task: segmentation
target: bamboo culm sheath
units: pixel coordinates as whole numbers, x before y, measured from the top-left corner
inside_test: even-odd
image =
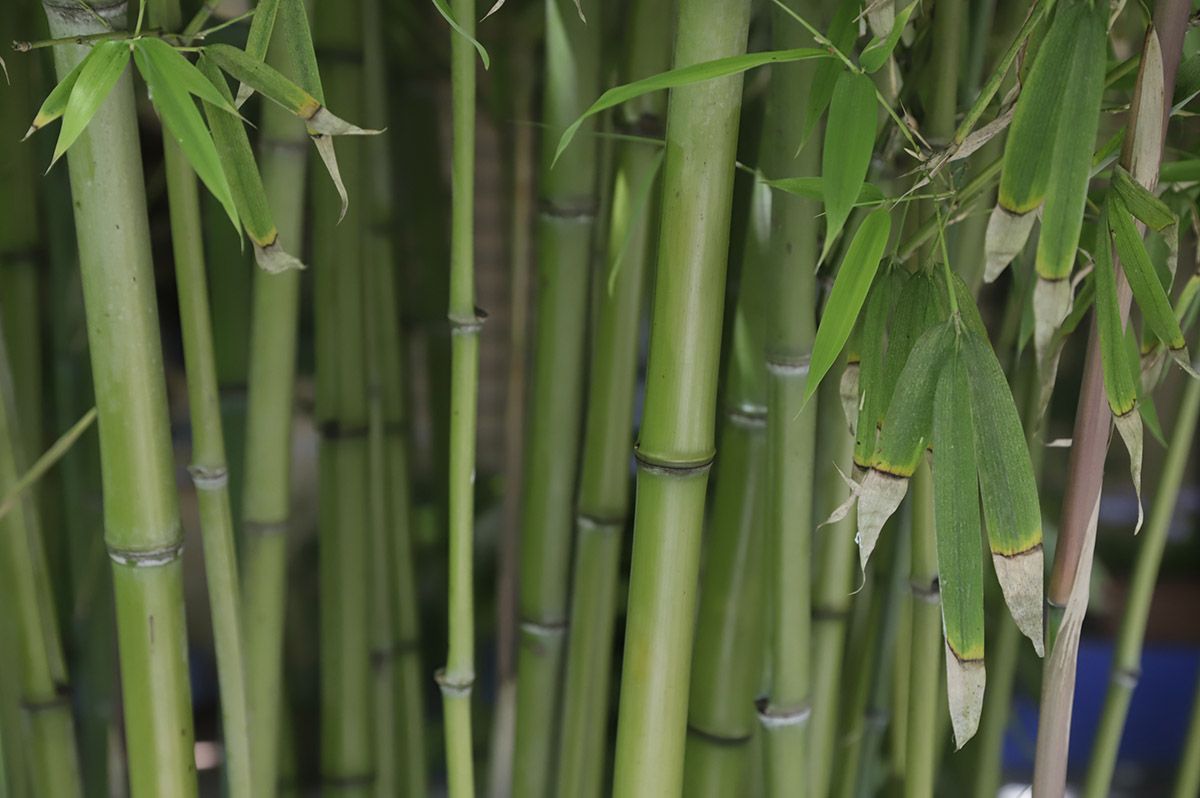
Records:
[[[709,466],[714,453],[714,418],[735,153],[741,102],[741,75],[674,89],[669,99],[658,261],[649,353],[644,419],[639,445],[632,563],[619,709],[614,784],[614,796],[661,796],[681,793],[688,693],[701,531]],[[750,12],[749,2],[708,3],[703,0],[681,0],[673,59],[676,67],[744,52]]]
[[[182,585],[181,531],[174,479],[145,196],[134,109],[132,76],[123,76],[68,154],[97,404],[104,493],[105,539],[112,561],[131,794],[135,796],[194,796],[197,792]],[[124,24],[125,2],[76,3],[52,0],[44,3],[52,37],[86,35]],[[83,46],[56,47],[56,69],[61,78],[87,53]],[[112,306],[126,309],[120,316],[106,312]]]

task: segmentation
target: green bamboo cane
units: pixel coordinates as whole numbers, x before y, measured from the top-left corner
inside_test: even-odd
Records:
[[[1116,640],[1110,679],[1102,716],[1095,740],[1083,794],[1088,798],[1108,796],[1122,732],[1139,675],[1145,632],[1155,585],[1186,465],[1191,454],[1200,404],[1200,381],[1189,380],[1184,391],[1146,528],[1142,531],[1138,554],[1129,588],[1126,608]]]
[[[629,516],[629,433],[632,428],[639,338],[647,267],[654,241],[654,223],[649,212],[655,177],[663,153],[649,143],[622,141],[616,145],[613,198],[608,233],[607,269],[597,277],[595,322],[576,527],[574,578],[564,689],[557,795],[598,796],[603,782],[610,697],[612,641],[616,611],[622,537]],[[664,44],[670,24],[671,3],[644,0],[633,5],[625,70],[628,80],[659,73],[668,66],[669,50]],[[657,93],[622,107],[622,127],[629,131],[651,136],[661,131],[667,97]]]
[[[453,128],[451,242],[448,319],[452,330],[449,459],[449,640],[446,666],[436,674],[443,698],[446,765],[450,798],[470,798],[475,792],[471,727],[471,692],[475,680],[473,590],[474,483],[479,372],[479,339],[483,318],[475,306],[474,256],[475,104],[476,100],[475,49],[465,36],[451,33],[452,124]],[[474,35],[475,0],[453,0],[452,10],[464,32]]]
[[[764,335],[765,273],[770,267],[769,230],[756,231],[752,222],[741,277],[741,291],[732,327],[731,360],[727,372],[726,409],[722,423],[711,520],[706,538],[695,643],[692,658],[683,795],[718,796],[737,794],[747,782],[751,771],[752,740],[756,731],[755,700],[762,678],[766,580],[764,498],[768,434],[766,370],[760,357]],[[771,199],[768,187],[756,184],[748,213],[752,219],[762,215]]]
[[[34,794],[49,796],[82,796],[82,790],[66,672],[62,665],[62,649],[56,621],[48,628],[44,618],[48,609],[53,622],[53,607],[42,607],[36,579],[38,551],[41,544],[35,499],[28,495],[0,523],[0,575],[3,579],[6,611],[12,614],[17,649],[9,662],[18,665],[16,675],[22,719],[20,739],[7,739],[12,756],[23,755]],[[0,336],[0,493],[7,493],[26,469],[12,370],[4,339]]]
[[[104,494],[105,538],[113,570],[131,792],[135,796],[195,796],[196,786],[182,588],[181,531],[174,482],[150,244],[130,75],[123,76],[68,155],[98,410]],[[52,37],[84,35],[123,25],[126,8],[121,0],[99,0],[88,5],[62,0],[46,0],[44,4]],[[81,46],[62,46],[55,52],[58,75],[65,76],[86,54]],[[107,312],[113,306],[124,309],[120,315]]]
[[[596,143],[589,135],[552,165],[555,148],[564,128],[580,116],[600,90],[601,3],[585,2],[586,24],[573,0],[546,0],[544,83],[538,213],[536,227],[539,272],[528,418],[534,420],[529,429],[524,464],[518,593],[517,706],[513,790],[518,796],[542,796],[550,794],[568,611],[572,516],[576,488],[579,429],[582,415],[583,364],[596,202]]]
[[[369,197],[371,220],[368,241],[368,275],[374,287],[367,292],[367,305],[374,322],[367,339],[375,342],[379,392],[378,419],[371,419],[382,427],[382,445],[385,533],[378,556],[387,564],[392,590],[375,589],[378,602],[390,606],[392,629],[376,641],[376,661],[394,659],[392,678],[396,689],[396,739],[388,749],[376,744],[381,767],[384,757],[395,757],[396,786],[389,791],[382,777],[376,786],[378,794],[424,795],[427,791],[423,707],[425,679],[420,659],[415,562],[412,547],[407,421],[404,397],[403,340],[399,321],[393,243],[391,236],[395,214],[391,192],[390,150],[386,139],[377,136],[366,142],[373,166]],[[364,46],[368,124],[383,129],[387,111],[386,68],[380,0],[366,0],[364,7]]]
[[[284,617],[286,601],[287,547],[291,507],[291,450],[301,274],[295,269],[276,273],[254,270],[247,389],[246,441],[242,496],[244,628],[255,630],[246,639],[246,650],[255,795],[272,795],[277,787],[280,755]],[[279,231],[281,245],[296,253],[303,239],[308,137],[301,122],[274,103],[264,103],[258,145],[260,170],[271,211]],[[275,41],[268,51],[267,62],[311,91],[320,89],[306,80],[290,46]],[[280,13],[296,13],[296,7],[285,3]]]
[[[1198,688],[1193,704],[1192,713],[1180,758],[1180,762],[1173,793],[1173,798],[1190,798],[1200,792],[1200,699],[1200,688]]]
[[[320,612],[321,772],[326,791],[340,795],[372,795],[378,764],[373,743],[373,695],[370,674],[370,516],[368,510],[368,410],[365,346],[364,235],[367,212],[357,202],[339,223],[339,200],[328,178],[314,174],[313,201],[313,261],[317,273],[318,415],[322,432],[321,501],[318,523]],[[364,108],[362,59],[362,4],[357,2],[317,5],[314,30],[325,93],[352,117],[361,117]],[[346,189],[352,197],[366,197],[365,143],[360,137],[339,142],[339,162]]]
[[[774,266],[769,280],[771,304],[765,350],[768,384],[767,503],[770,603],[773,608],[769,645],[770,685],[760,716],[765,734],[766,782],[769,796],[805,795],[811,785],[814,795],[825,795],[827,764],[814,749],[809,757],[809,731],[812,712],[812,560],[811,555],[817,402],[804,403],[804,391],[815,328],[819,211],[815,203],[779,193],[772,201],[771,255]],[[806,64],[773,69],[767,100],[763,164],[769,175],[816,173],[819,148],[811,143],[801,152],[802,163],[795,163],[798,131],[803,127],[804,107],[796,98],[808,95],[816,65]],[[810,38],[785,10],[776,8],[772,19],[774,48],[800,47]],[[806,4],[791,3],[804,14],[814,10]],[[838,695],[836,689],[821,696],[826,701]],[[826,639],[825,643],[840,649],[842,644]]]
[[[714,417],[734,161],[741,100],[742,77],[735,76],[673,89],[669,103],[658,265],[652,321],[644,420],[639,446],[633,551],[617,736],[614,796],[673,796],[681,791],[689,677],[701,532],[708,471],[714,452]],[[681,0],[674,61],[676,67],[741,53],[745,49],[750,7],[742,0],[724,3]]]
[[[199,191],[196,176],[175,139],[164,130],[163,142],[170,218],[192,430],[192,464],[188,467],[197,493],[207,581],[217,662],[228,787],[233,798],[251,795],[251,762],[240,593],[216,363],[204,252]],[[149,23],[165,30],[177,30],[182,23],[178,0],[155,0],[149,4]]]

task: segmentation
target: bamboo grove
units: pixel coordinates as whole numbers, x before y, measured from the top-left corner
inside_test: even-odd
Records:
[[[0,7],[5,79],[0,95],[0,798],[99,796],[741,796],[835,798],[954,795],[1198,795],[1200,722],[1197,603],[1197,317],[1200,313],[1200,14],[1189,0],[542,0],[257,0],[13,0]],[[1191,666],[1163,671],[1167,639]]]

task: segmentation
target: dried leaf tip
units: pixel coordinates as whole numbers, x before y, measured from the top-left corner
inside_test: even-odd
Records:
[[[274,274],[294,270],[302,270],[306,267],[299,259],[288,253],[281,246],[277,239],[270,244],[265,246],[254,244],[255,263],[266,272]]]
[[[981,659],[965,659],[958,656],[947,642],[945,648],[947,683],[947,693],[956,750],[961,749],[976,733],[982,712],[986,681],[985,662]]]
[[[997,204],[990,215],[985,238],[985,265],[984,280],[989,283],[994,281],[1015,258],[1025,246],[1032,229],[1036,216],[1035,212],[1015,213],[1009,211]]]

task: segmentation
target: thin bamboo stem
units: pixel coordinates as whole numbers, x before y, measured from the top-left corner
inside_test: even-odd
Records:
[[[937,745],[935,737],[936,721],[935,714],[940,706],[938,692],[942,667],[942,633],[938,586],[934,520],[932,516],[932,483],[928,463],[922,463],[912,481],[912,553],[910,585],[912,593],[912,615],[910,675],[907,721],[907,751],[904,777],[904,793],[907,798],[927,798],[933,794]]]
[[[235,798],[251,796],[251,763],[240,594],[227,468],[203,242],[199,192],[196,176],[175,139],[164,130],[163,142],[171,228],[192,429],[192,464],[188,467],[197,492],[205,566],[213,626],[229,792]],[[178,0],[158,0],[149,4],[150,23],[173,29],[182,22]]]
[[[596,140],[588,135],[552,166],[555,149],[560,132],[583,112],[600,91],[601,3],[584,2],[585,24],[573,0],[546,0],[544,88],[542,110],[541,163],[537,225],[539,284],[528,418],[536,421],[529,428],[524,465],[518,594],[517,707],[513,790],[518,796],[544,796],[550,793],[567,629],[572,519],[578,469],[579,429],[582,416],[583,367],[596,204]]]
[[[475,50],[463,36],[451,32],[452,128],[452,180],[451,247],[448,316],[451,328],[451,360],[449,466],[449,640],[446,666],[436,674],[443,700],[447,776],[450,798],[470,798],[475,792],[471,728],[471,692],[475,680],[473,590],[474,481],[479,370],[479,340],[483,317],[475,306],[474,243],[475,112],[476,93]],[[452,0],[453,14],[466,32],[474,35],[475,0]]]
[[[638,351],[646,276],[656,232],[651,199],[658,195],[651,182],[661,161],[661,151],[647,144],[624,141],[617,143],[605,269],[596,275],[596,314],[584,436],[576,530],[574,574],[558,764],[557,794],[588,798],[600,795],[604,778],[610,696],[613,630],[615,625],[622,539],[629,515],[629,432],[633,424]],[[630,80],[665,70],[670,55],[664,40],[670,24],[670,4],[653,0],[634,5],[624,74]],[[662,131],[666,97],[660,94],[639,99],[623,108],[622,124],[647,132]],[[642,208],[638,208],[638,193],[650,192]]]
[[[131,793],[135,796],[195,796],[196,788],[182,586],[181,533],[174,479],[150,245],[131,78],[124,75],[68,154],[97,402],[104,487],[105,539],[113,567]],[[126,14],[122,0],[96,0],[85,8],[78,2],[45,0],[51,36],[79,35],[102,31],[101,18],[119,27]],[[83,47],[60,47],[55,52],[57,73],[63,77],[86,55]],[[109,313],[114,306],[124,309],[121,314]]]
[[[83,796],[66,673],[62,668],[62,649],[53,608],[43,607],[37,584],[37,549],[41,544],[35,499],[27,495],[0,523],[0,568],[6,612],[11,613],[16,649],[13,656],[21,717],[20,738],[6,740],[11,757],[21,756],[26,764],[34,794],[53,797]],[[26,468],[12,371],[5,340],[0,335],[0,492],[7,492]],[[44,620],[48,609],[52,623],[48,628]]]
[[[1109,793],[1113,770],[1130,702],[1138,681],[1144,638],[1156,581],[1186,466],[1192,450],[1200,403],[1200,381],[1189,380],[1184,390],[1148,521],[1142,534],[1138,554],[1129,588],[1126,608],[1116,640],[1110,679],[1100,724],[1095,740],[1084,791],[1085,798],[1101,798]]]
[[[809,747],[812,707],[812,560],[814,467],[818,402],[803,402],[815,327],[819,213],[813,202],[783,195],[772,197],[770,254],[772,265],[767,294],[772,297],[764,351],[768,384],[767,474],[768,580],[772,622],[768,639],[770,681],[765,702],[759,707],[764,737],[767,795],[825,795],[829,764]],[[804,64],[773,70],[766,105],[763,163],[769,174],[785,174],[795,154],[797,131],[803,127],[803,106],[795,98],[808,95],[816,65]],[[797,47],[807,43],[810,37],[780,8],[773,16],[773,47]],[[790,168],[805,174],[816,173],[819,148],[810,142]],[[837,695],[836,689],[822,695],[827,701]]]
[[[1066,757],[1063,753],[1069,744],[1076,651],[1064,647],[1061,658],[1056,655],[1060,619],[1078,579],[1090,580],[1090,570],[1080,569],[1081,563],[1090,563],[1095,543],[1096,513],[1101,493],[1104,461],[1113,421],[1105,394],[1098,331],[1094,318],[1090,331],[1075,419],[1059,535],[1047,593],[1046,646],[1047,673],[1063,659],[1058,679],[1044,679],[1034,778],[1034,793],[1037,798],[1061,793],[1065,789]],[[1161,46],[1163,74],[1162,134],[1164,138],[1190,5],[1183,0],[1160,0],[1156,3],[1152,24]],[[1128,168],[1134,149],[1151,154],[1144,165],[1147,174],[1157,175],[1162,143],[1134,142],[1131,135],[1126,140],[1121,162]],[[1131,297],[1122,269],[1117,271],[1118,304],[1123,325],[1128,314]],[[1128,130],[1137,130],[1137,103],[1131,105]],[[1062,642],[1069,646],[1075,641],[1068,639]]]
[[[273,795],[279,780],[284,631],[287,575],[287,540],[290,529],[293,409],[301,274],[293,270],[273,274],[256,268],[253,277],[246,406],[245,451],[242,498],[242,576],[244,628],[255,630],[246,639],[246,651],[255,795]],[[301,122],[273,103],[264,103],[261,119],[258,160],[264,188],[279,234],[280,245],[295,253],[303,240],[307,165],[307,135]],[[301,79],[290,47],[275,45],[268,49],[267,62],[294,80]]]
[[[374,696],[370,660],[371,572],[370,539],[367,369],[364,273],[367,268],[364,247],[367,213],[364,202],[353,203],[344,219],[339,220],[339,201],[327,177],[313,174],[313,262],[317,273],[318,411],[321,433],[321,490],[318,529],[320,610],[321,775],[326,787],[343,795],[372,795],[379,765],[374,749]],[[350,118],[361,118],[365,108],[362,59],[362,3],[355,1],[336,4],[317,3],[314,31],[324,90]],[[338,143],[339,167],[350,197],[367,198],[365,140],[352,136]]]
[[[1180,765],[1173,792],[1173,798],[1191,798],[1200,792],[1200,687],[1198,687],[1193,700],[1193,707],[1188,729],[1180,757]]]
[[[394,222],[389,144],[380,136],[366,142],[373,166],[370,183],[371,221],[368,234],[367,299],[369,368],[378,391],[370,390],[372,440],[379,438],[381,452],[372,452],[373,472],[377,469],[383,478],[372,487],[381,494],[371,502],[382,502],[382,523],[375,522],[382,538],[375,543],[377,582],[374,586],[377,626],[373,659],[376,679],[390,679],[395,689],[393,720],[380,721],[377,712],[378,735],[376,741],[380,770],[375,792],[379,795],[424,795],[427,791],[423,705],[425,683],[420,660],[415,565],[412,548],[411,511],[408,459],[408,424],[404,399],[403,342],[399,319],[395,253],[391,236]],[[382,129],[387,117],[386,65],[380,0],[364,1],[364,57],[368,125]],[[385,683],[380,685],[378,706],[387,708]],[[394,740],[387,742],[388,724],[394,724]],[[385,767],[395,772],[385,779]],[[384,760],[395,758],[394,766]]]
[[[673,89],[669,102],[659,255],[652,321],[644,421],[639,446],[633,553],[618,723],[614,791],[616,797],[677,795],[681,791],[691,652],[705,492],[714,451],[714,418],[735,150],[741,105],[742,77],[736,76]],[[748,2],[709,3],[702,0],[681,0],[674,61],[676,67],[740,53],[745,50],[750,8]]]

